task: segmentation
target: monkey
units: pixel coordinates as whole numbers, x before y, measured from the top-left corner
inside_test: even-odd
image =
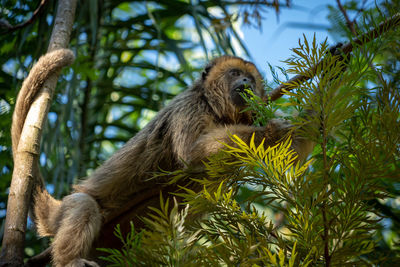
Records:
[[[206,66],[197,80],[188,88],[178,95],[167,105],[140,131],[91,174],[74,185],[72,193],[59,200],[52,197],[43,186],[34,186],[33,215],[39,236],[52,236],[53,240],[51,245],[53,266],[99,266],[95,262],[87,260],[88,254],[105,221],[114,211],[122,208],[129,200],[140,196],[142,192],[158,186],[157,181],[150,178],[160,169],[170,171],[181,169],[188,165],[201,165],[204,160],[222,149],[223,143],[232,144],[230,136],[234,134],[240,137],[244,142],[249,142],[253,134],[256,145],[265,140],[265,146],[272,146],[289,133],[292,138],[292,149],[297,153],[299,160],[304,160],[313,148],[313,142],[295,134],[288,122],[277,119],[270,120],[266,126],[254,126],[251,111],[245,111],[246,103],[241,95],[247,88],[260,97],[264,95],[263,78],[254,64],[236,56],[221,56],[210,61]],[[25,118],[19,110],[20,116],[14,116],[12,131],[13,149],[17,149],[14,143],[18,143],[19,135]],[[15,109],[29,109],[31,99]],[[22,101],[27,94],[20,92],[17,102]],[[39,66],[40,60],[34,68],[46,69],[46,66]],[[36,87],[31,87],[31,95],[35,94]],[[34,75],[26,79],[39,80]]]

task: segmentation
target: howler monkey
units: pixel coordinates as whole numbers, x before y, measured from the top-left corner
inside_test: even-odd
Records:
[[[41,186],[36,187],[34,195],[34,215],[38,231],[41,236],[55,236],[52,245],[52,257],[54,266],[72,266],[97,265],[84,259],[88,254],[104,222],[115,210],[122,209],[127,201],[140,197],[141,193],[157,186],[157,180],[149,179],[154,173],[161,169],[171,171],[184,167],[184,162],[192,165],[199,164],[208,156],[218,152],[223,146],[221,142],[230,143],[229,134],[236,134],[247,143],[255,133],[255,142],[260,143],[264,138],[266,146],[274,144],[290,131],[290,126],[282,120],[272,120],[264,127],[253,126],[251,112],[242,112],[246,103],[239,94],[247,87],[259,96],[263,96],[263,84],[261,75],[253,63],[234,56],[222,56],[211,61],[205,68],[199,79],[189,88],[177,96],[151,120],[148,124],[109,159],[89,176],[73,186],[73,193],[65,197],[60,201],[55,199]],[[292,134],[292,147],[303,160],[312,149],[312,142]],[[25,118],[20,116],[13,123],[13,140],[17,139]],[[29,108],[30,103],[26,102],[24,108]]]

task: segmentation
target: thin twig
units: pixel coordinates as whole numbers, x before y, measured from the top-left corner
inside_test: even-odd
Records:
[[[39,5],[33,13],[31,17],[31,18],[24,22],[13,26],[6,21],[4,19],[2,22],[2,27],[5,28],[5,32],[2,33],[5,35],[22,28],[28,25],[33,23],[38,16],[43,12],[45,6],[48,2],[48,0],[42,0]]]
[[[354,27],[355,23],[351,21],[350,20],[348,16],[347,12],[342,5],[341,6],[340,0],[337,0],[338,5],[339,9],[343,15],[345,19],[350,31],[352,32],[353,36],[355,36],[357,35],[355,30]],[[368,64],[371,69],[375,72],[379,80],[383,83],[384,83],[384,80],[382,75],[381,72],[377,71],[375,66],[374,66],[372,62],[369,62]],[[362,50],[365,55],[365,52],[363,48]]]
[[[260,0],[258,1],[223,1],[224,4],[228,4],[247,5],[262,5],[272,7],[277,7],[275,6],[284,7],[290,7],[290,2],[282,3],[281,3],[277,1],[269,2],[264,0]]]
[[[34,256],[28,259],[26,263],[25,261],[24,267],[31,267],[46,266],[51,260],[51,247],[48,247],[48,248],[41,252],[41,253]]]
[[[354,19],[353,21],[351,20],[350,19],[346,11],[340,1],[341,0],[336,0],[337,4],[339,9],[343,15],[346,21],[346,23],[353,35],[355,36],[357,35],[356,32],[354,25]]]

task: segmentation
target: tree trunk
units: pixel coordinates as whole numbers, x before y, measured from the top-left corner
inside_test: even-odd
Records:
[[[25,236],[28,212],[31,201],[32,188],[35,182],[39,177],[38,162],[40,151],[40,143],[43,125],[46,119],[58,78],[59,74],[57,73],[49,77],[35,99],[27,115],[18,145],[17,151],[13,151],[14,155],[14,169],[9,193],[6,218],[0,258],[0,266],[23,266]],[[58,2],[58,7],[53,30],[48,49],[48,52],[68,46],[74,18],[77,0],[64,0]]]

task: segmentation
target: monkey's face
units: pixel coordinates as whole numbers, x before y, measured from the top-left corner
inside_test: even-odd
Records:
[[[251,90],[255,95],[262,96],[264,91],[263,89],[262,78],[259,72],[253,63],[249,62],[237,57],[227,56],[222,56],[210,62],[210,63],[205,69],[202,76],[204,84],[209,95],[217,96],[221,100],[223,98],[226,105],[232,105],[237,108],[241,109],[247,104],[241,94],[246,94],[246,89]]]
[[[226,79],[228,83],[229,93],[232,101],[235,106],[241,107],[245,106],[246,102],[242,96],[243,94],[247,95],[246,89],[251,91],[255,93],[256,85],[255,78],[249,73],[244,71],[243,69],[236,68],[232,68],[227,71],[225,75],[228,76]]]

